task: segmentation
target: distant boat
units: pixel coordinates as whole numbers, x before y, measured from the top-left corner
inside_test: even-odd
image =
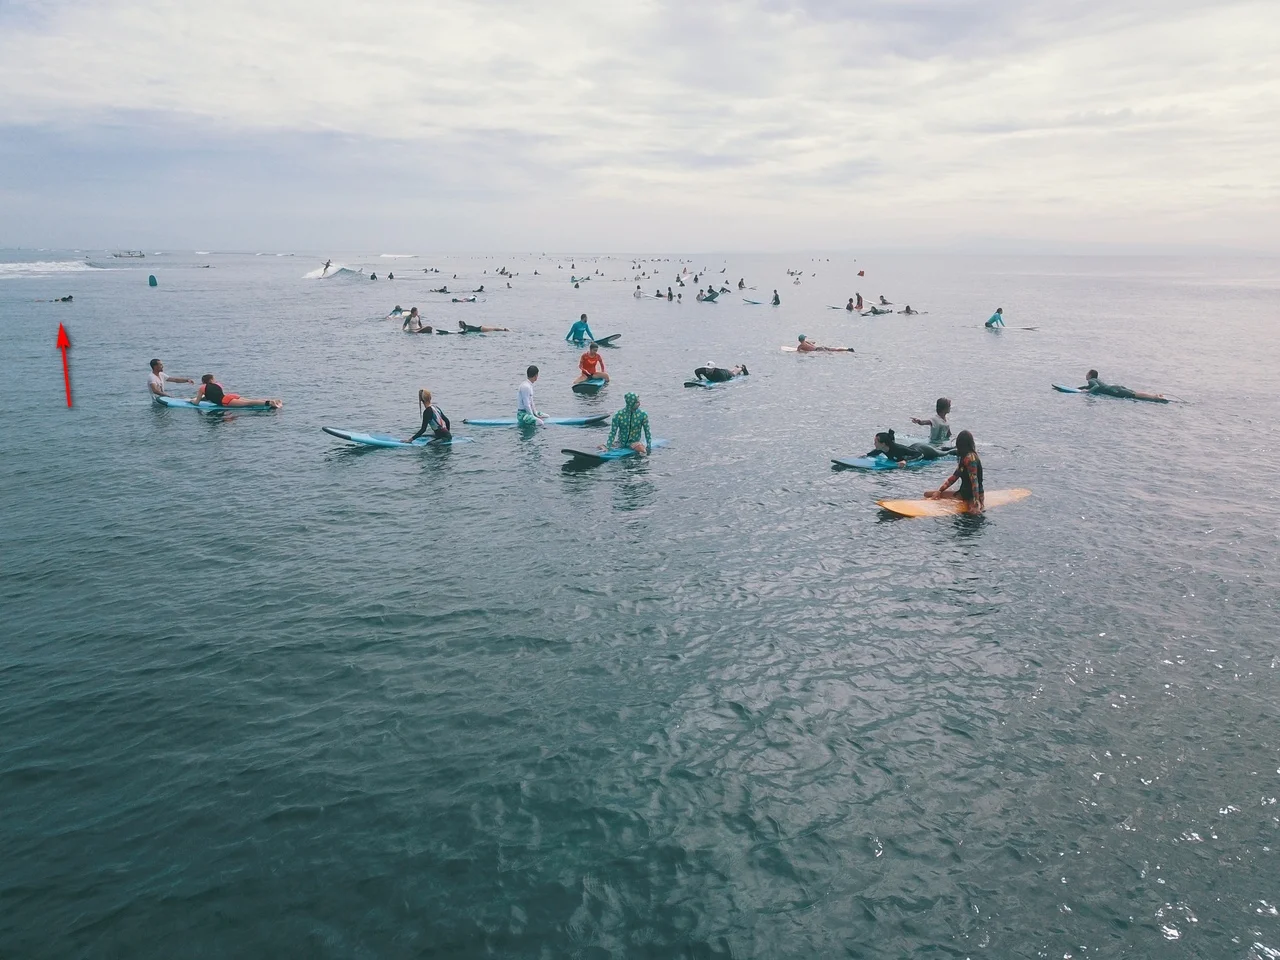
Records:
[[[124,251],[116,252],[111,255],[115,258],[145,258],[145,253],[140,250],[134,251]]]

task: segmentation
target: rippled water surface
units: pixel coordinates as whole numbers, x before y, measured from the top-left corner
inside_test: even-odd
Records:
[[[305,280],[312,258],[168,255],[84,270],[51,253],[0,255],[0,538],[0,956],[9,957],[817,957],[986,956],[1277,957],[1280,949],[1280,674],[1277,549],[1280,532],[1280,263],[1259,260],[695,257],[691,263],[782,295],[782,307],[636,301],[627,258],[478,257],[342,258],[399,278]],[[1027,486],[1033,498],[974,519],[887,520],[875,499],[917,496],[946,472],[832,473],[829,457],[866,452],[874,432],[928,414],[937,395],[954,398],[953,422],[976,433],[989,488]],[[539,404],[560,415],[613,411],[635,389],[668,446],[648,460],[566,472],[560,448],[601,443],[603,431],[464,429],[462,417],[510,416],[525,365],[540,364]],[[212,416],[153,407],[144,391],[151,356],[179,376],[214,372],[230,391],[285,398],[281,413]],[[321,432],[321,425],[409,434],[418,387],[427,387],[473,443],[448,450],[357,450]],[[584,310],[596,334],[624,335],[606,357],[615,382],[594,400],[569,392],[577,354],[561,337]],[[500,323],[514,332],[477,337],[407,336],[383,317],[394,304],[422,306],[430,323]],[[1108,380],[1186,400],[1165,406],[1053,393],[1050,382],[1079,383],[1092,365]],[[929,313],[864,319],[831,309],[859,289]],[[711,392],[680,383],[705,360],[748,363],[749,379]],[[857,347],[856,356],[796,356],[777,349],[798,335]],[[54,340],[60,320],[71,334],[75,408],[67,410]],[[486,284],[482,302],[458,306],[426,291],[443,280],[460,290]],[[573,289],[569,266],[605,275]],[[981,328],[1001,304],[1011,329]]]

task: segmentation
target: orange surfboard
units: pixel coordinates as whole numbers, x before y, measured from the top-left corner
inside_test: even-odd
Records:
[[[968,513],[967,504],[963,501],[956,499],[923,499],[919,500],[880,500],[876,502],[884,510],[903,517],[936,517]],[[986,491],[984,497],[984,507],[988,509],[1023,500],[1031,495],[1031,490],[1023,488]]]

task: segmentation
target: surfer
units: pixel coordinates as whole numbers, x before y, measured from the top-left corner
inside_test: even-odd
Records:
[[[324,265],[322,272],[323,277],[331,266],[331,260],[327,259]]]
[[[378,278],[376,274],[371,272],[370,276],[370,280],[372,280],[376,281]]]
[[[857,310],[854,299],[850,297],[845,307],[846,311],[853,312]]]
[[[854,352],[853,348],[845,347],[832,347],[822,346],[808,340],[805,334],[798,335],[797,351],[802,352]]]
[[[902,311],[898,311],[899,314],[904,315],[919,315],[919,311],[914,310],[909,304]]]
[[[629,447],[639,455],[646,455],[650,452],[652,444],[648,414],[640,408],[637,394],[628,392],[625,396],[625,407],[613,416],[608,442],[602,449],[613,449]]]
[[[951,401],[947,398],[943,397],[937,399],[935,406],[935,416],[925,419],[911,417],[912,424],[930,427],[929,444],[936,445],[945,443],[951,439],[951,429],[947,419],[951,409]]]
[[[537,411],[534,399],[534,384],[538,381],[539,371],[537,365],[530,365],[526,372],[526,380],[522,382],[518,388],[517,425],[524,427],[541,425],[544,416]]]
[[[865,455],[869,458],[880,456],[897,461],[899,467],[905,467],[909,461],[932,460],[940,458],[944,454],[928,444],[921,443],[903,444],[896,440],[894,431],[892,429],[874,434],[874,448]]]
[[[883,295],[879,295],[879,303],[883,306],[892,305],[892,302],[888,301]]]
[[[478,293],[485,292],[484,289],[484,285],[482,284],[481,286],[472,291],[472,293]]]
[[[727,382],[738,376],[745,376],[750,374],[745,365],[738,365],[731,368],[720,368],[712,361],[708,361],[705,365],[695,369],[694,374],[697,379],[704,380],[714,383]]]
[[[880,307],[873,305],[870,309],[862,313],[863,316],[877,316],[881,315],[892,314],[894,311],[887,309],[881,309]]]
[[[772,300],[772,305],[777,306],[781,303],[778,291],[774,288]]]
[[[667,291],[666,298],[670,303],[673,299],[673,294],[672,287],[668,285]]]
[[[956,451],[959,461],[954,472],[936,491],[926,491],[924,495],[926,499],[958,499],[965,502],[969,513],[978,513],[982,511],[984,504],[983,470],[971,432],[963,429],[956,437]],[[948,489],[958,481],[960,485],[957,492]]]
[[[860,313],[864,310],[864,301],[860,293],[856,293],[855,310]]]
[[[510,332],[510,328],[485,325],[471,325],[458,320],[459,332],[467,334],[474,333]]]
[[[1139,392],[1123,386],[1107,384],[1101,381],[1097,369],[1092,369],[1087,372],[1087,383],[1077,389],[1086,392],[1111,396],[1119,398],[1155,401],[1162,401],[1167,399],[1161,394],[1155,394]]]
[[[394,280],[394,276],[393,272],[389,272],[387,276],[388,281],[389,280]]]
[[[201,383],[191,403],[198,404],[203,401],[224,407],[237,407],[266,405],[278,410],[282,405],[282,401],[278,399],[266,398],[244,398],[239,395],[225,392],[221,384],[214,380],[214,375],[207,373],[201,376]]]
[[[148,386],[151,393],[157,396],[169,396],[166,392],[166,383],[179,383],[194,384],[195,380],[188,378],[172,377],[164,373],[163,363],[158,359],[151,359],[150,364],[151,372],[148,377]]]
[[[433,404],[431,391],[421,388],[418,393],[418,401],[422,410],[422,420],[418,431],[404,442],[411,443],[431,430],[435,440],[451,440],[450,423],[449,419],[439,407]]]
[[[992,329],[1005,326],[1003,318],[1003,307],[998,307],[995,312],[985,323],[985,327]]]
[[[697,302],[702,302],[707,298],[700,288],[697,293],[695,298]]]
[[[587,320],[587,315],[584,313],[571,327],[565,340],[581,346],[586,340],[594,340],[596,339],[590,330]]]
[[[429,292],[443,294],[449,294],[446,284],[440,288],[430,290]]]
[[[607,383],[611,380],[607,373],[603,359],[599,354],[599,348],[597,343],[591,342],[587,351],[581,355],[579,364],[580,374],[574,383],[580,383],[593,378],[602,378]]]
[[[422,326],[422,319],[419,313],[419,309],[415,306],[405,315],[402,325],[402,330],[408,332],[418,332]],[[396,311],[393,311],[393,315],[398,315],[403,313],[397,305]]]
[[[746,287],[744,278],[740,278],[738,282],[738,290],[740,291],[745,289]]]
[[[644,295],[639,284],[637,284],[636,288],[632,296],[637,299],[641,299]]]

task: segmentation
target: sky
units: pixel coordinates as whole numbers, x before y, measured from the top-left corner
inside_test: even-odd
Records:
[[[755,251],[901,249],[1018,252],[1229,250],[1280,253],[1280,3],[1221,0],[767,0],[601,3],[596,0],[416,0],[355,5],[318,0],[201,4],[154,0],[0,0],[0,246],[121,247],[264,250],[521,251]]]

